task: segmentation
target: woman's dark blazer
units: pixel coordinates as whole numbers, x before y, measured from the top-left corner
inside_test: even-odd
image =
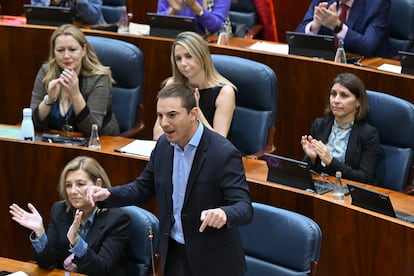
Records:
[[[187,256],[193,274],[198,276],[243,275],[246,269],[244,253],[239,234],[238,226],[249,223],[252,217],[253,209],[244,171],[241,153],[225,138],[209,129],[205,128],[195,154],[190,173],[181,214]],[[160,227],[159,232],[159,249],[164,268],[167,257],[169,236],[173,220],[172,183],[173,161],[173,147],[163,134],[158,141],[145,170],[135,181],[125,185],[115,186],[110,189],[111,196],[103,203],[105,207],[114,206],[139,204],[151,198],[156,194],[159,212]],[[227,225],[219,229],[207,227],[203,233],[199,232],[201,211],[206,209],[222,207],[227,216]]]
[[[365,183],[374,183],[375,179],[376,169],[377,162],[381,154],[380,140],[378,130],[365,121],[356,121],[353,126],[350,134],[345,157],[345,164],[334,158],[329,166],[323,167],[319,158],[316,159],[315,165],[311,166],[315,171],[328,173],[330,175],[335,175],[335,171],[341,171],[343,177],[347,179]],[[330,134],[334,120],[332,116],[321,118],[317,118],[312,125],[311,134],[313,138],[320,140],[326,144]],[[309,158],[306,155],[305,161],[310,162]]]
[[[130,230],[130,219],[128,215],[118,208],[108,209],[98,210],[95,216],[94,221],[87,235],[86,240],[88,244],[88,249],[85,255],[80,258],[75,257],[74,263],[77,263],[77,271],[84,274],[100,276],[105,275],[125,275],[124,268],[126,260],[126,248],[128,243]],[[66,212],[66,206],[64,201],[54,203],[52,207],[51,214],[51,220],[47,232],[48,243],[46,248],[40,254],[33,250],[34,259],[40,267],[45,268],[55,267],[63,270],[63,262],[71,253],[69,250],[69,241],[67,238],[67,232],[73,221],[74,215],[73,211]]]

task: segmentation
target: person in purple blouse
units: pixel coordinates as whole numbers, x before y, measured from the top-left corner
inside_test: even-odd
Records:
[[[207,35],[217,33],[224,24],[227,32],[231,33],[231,24],[228,15],[232,0],[159,0],[158,2],[157,13],[167,15],[175,15],[195,17],[197,32],[202,35]]]

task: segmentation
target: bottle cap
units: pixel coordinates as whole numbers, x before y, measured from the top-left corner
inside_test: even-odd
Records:
[[[336,175],[335,173],[336,177],[342,177],[342,172],[340,171],[336,171]]]
[[[23,116],[26,117],[31,117],[32,115],[32,109],[30,108],[24,108],[23,111]]]

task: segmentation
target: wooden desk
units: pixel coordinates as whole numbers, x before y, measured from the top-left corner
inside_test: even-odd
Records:
[[[311,124],[316,117],[323,116],[323,112],[328,100],[328,91],[330,82],[339,73],[346,71],[354,73],[362,79],[368,89],[386,92],[401,97],[410,101],[414,101],[414,76],[403,75],[350,65],[346,65],[303,57],[278,54],[250,50],[242,46],[250,46],[255,40],[236,40],[235,47],[219,47],[214,44],[210,44],[211,53],[234,55],[258,61],[268,65],[274,70],[278,78],[278,104],[274,142],[279,154],[300,159],[303,155],[299,141],[301,135],[309,133]],[[21,108],[29,105],[35,77],[41,63],[47,59],[49,48],[49,38],[54,29],[53,27],[27,25],[21,26],[0,24],[0,36],[5,43],[0,43],[0,95],[2,99],[0,103],[0,117],[3,123],[14,124],[21,121]],[[128,41],[138,46],[143,52],[145,61],[144,65],[145,75],[142,101],[144,108],[142,113],[145,126],[142,137],[148,139],[152,137],[152,127],[155,121],[156,95],[162,81],[171,75],[170,51],[173,40],[146,36],[129,35],[89,30],[85,30],[86,34],[93,35],[100,35]]]
[[[260,202],[295,211],[310,217],[316,221],[321,228],[323,237],[320,259],[318,263],[318,275],[412,275],[414,271],[414,265],[412,258],[414,251],[414,225],[394,218],[351,205],[349,196],[347,196],[344,203],[340,203],[332,199],[331,193],[319,195],[272,183],[266,181],[267,169],[264,161],[245,159],[244,163],[251,193],[254,201]],[[414,198],[401,193],[367,185],[363,185],[373,189],[388,194],[393,202],[394,208],[414,215]]]
[[[410,260],[414,254],[414,225],[351,205],[348,198],[344,204],[334,201],[329,194],[319,195],[272,183],[266,182],[267,168],[264,161],[245,159],[244,164],[253,201],[260,202],[295,211],[313,218],[321,227],[323,234],[322,250],[318,266],[318,275],[340,275],[411,275],[414,271],[414,263]],[[28,237],[30,231],[12,221],[8,212],[8,207],[13,201],[23,206],[29,202],[33,203],[44,217],[47,226],[51,204],[58,199],[57,188],[58,177],[64,165],[70,160],[79,155],[86,155],[96,158],[106,170],[113,185],[129,182],[139,175],[147,163],[147,159],[113,152],[113,149],[124,145],[131,141],[129,138],[102,137],[102,150],[91,150],[85,147],[75,147],[38,142],[30,142],[8,139],[0,139],[0,164],[2,171],[0,178],[0,214],[1,221],[5,221],[0,229],[0,236],[5,238],[0,249],[0,256],[6,256],[14,259],[27,260],[31,259],[31,247]],[[371,187],[377,190],[389,194],[396,209],[414,214],[414,197],[376,187]],[[155,199],[143,207],[157,213]]]
[[[65,272],[65,271],[57,269],[49,270],[42,269],[37,265],[33,263],[25,262],[11,259],[2,257],[0,257],[0,271],[4,271],[15,272],[22,271],[31,276],[63,276]],[[81,276],[85,274],[78,273],[70,272],[70,276]]]

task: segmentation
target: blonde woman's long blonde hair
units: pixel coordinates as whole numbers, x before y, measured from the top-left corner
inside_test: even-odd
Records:
[[[192,32],[186,31],[188,32],[183,32],[178,35],[172,45],[170,58],[172,66],[172,81],[176,83],[182,83],[187,84],[187,79],[179,70],[176,63],[175,58],[174,51],[176,46],[179,45],[185,48],[193,58],[197,59],[199,63],[200,63],[204,70],[207,82],[210,87],[221,85],[231,85],[236,92],[237,90],[236,86],[218,72],[214,66],[207,43],[199,34]]]
[[[58,78],[61,73],[62,69],[58,65],[56,61],[55,50],[55,46],[56,38],[62,35],[69,35],[73,37],[80,45],[86,49],[86,53],[82,60],[82,64],[80,73],[84,76],[99,75],[108,75],[110,81],[113,82],[112,75],[110,68],[102,65],[99,60],[96,54],[83,33],[79,28],[73,25],[69,24],[65,24],[57,28],[53,33],[50,38],[49,54],[48,63],[49,69],[46,75],[43,80],[46,90],[49,82],[54,79]]]

